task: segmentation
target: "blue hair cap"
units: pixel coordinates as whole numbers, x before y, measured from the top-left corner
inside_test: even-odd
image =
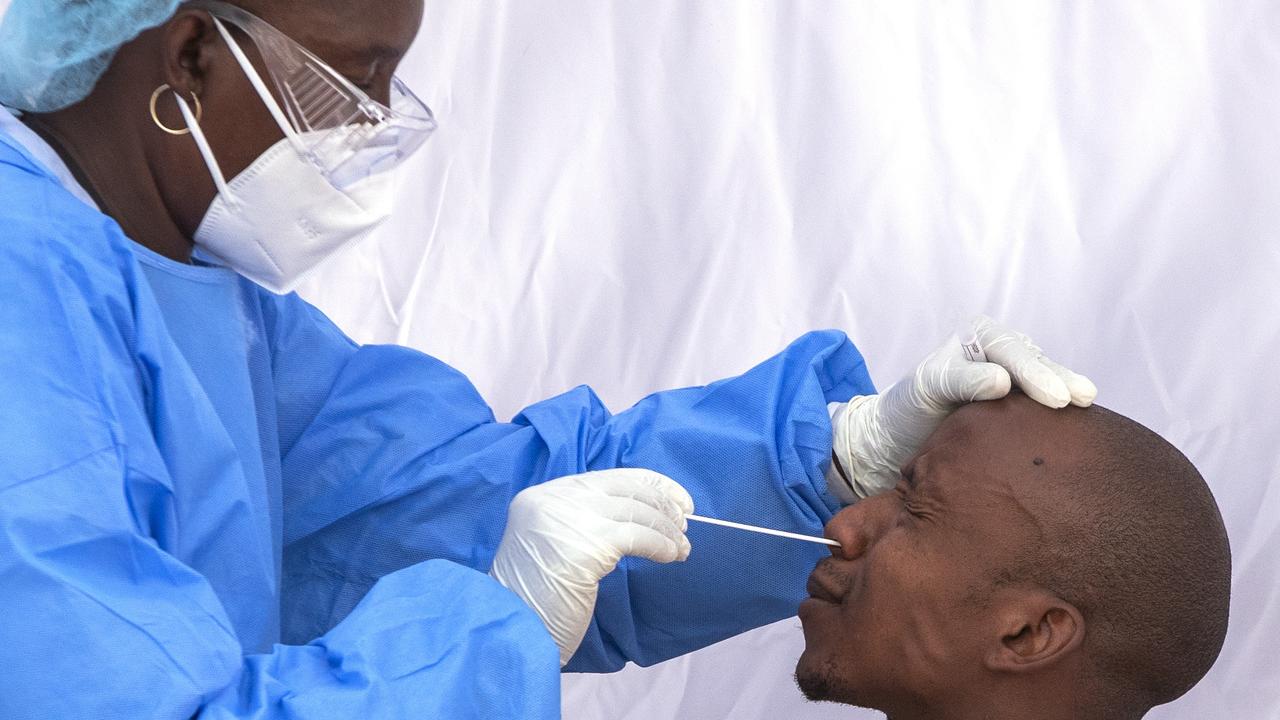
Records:
[[[176,11],[180,0],[13,0],[0,21],[0,105],[24,111],[49,112],[75,104],[88,95],[120,47],[145,30],[163,23]]]

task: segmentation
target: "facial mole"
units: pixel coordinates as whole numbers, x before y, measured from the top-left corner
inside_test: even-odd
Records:
[[[1035,457],[1032,462],[1033,462],[1033,465],[1039,466],[1044,464],[1044,459],[1039,457]]]

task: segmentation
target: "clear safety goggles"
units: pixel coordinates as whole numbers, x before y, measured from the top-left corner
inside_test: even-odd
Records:
[[[186,6],[209,11],[225,41],[284,133],[297,150],[340,188],[395,167],[420,147],[438,126],[431,111],[397,76],[391,79],[390,106],[379,103],[312,53],[262,19],[234,5],[216,0],[192,0]],[[282,108],[222,21],[229,23],[246,33],[256,46],[282,101]]]

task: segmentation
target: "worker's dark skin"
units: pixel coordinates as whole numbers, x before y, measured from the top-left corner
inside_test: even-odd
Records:
[[[115,219],[130,238],[156,252],[180,262],[190,262],[193,235],[216,194],[216,187],[191,135],[168,135],[153,123],[148,107],[153,90],[166,83],[188,100],[198,95],[203,110],[200,123],[228,182],[284,136],[205,11],[181,8],[171,19],[123,46],[88,98],[65,109],[45,114],[26,113],[22,120],[54,147],[106,214]],[[337,0],[242,0],[236,3],[263,19],[318,56],[374,98],[387,102],[392,74],[417,33],[423,14],[423,0],[379,0],[372,2]],[[164,92],[157,105],[160,119],[168,127],[180,129],[186,125],[171,92]],[[250,39],[227,24],[270,88],[276,92]]]
[[[881,709],[893,720],[912,720],[1036,718],[1042,720],[1094,717],[1081,709],[1076,682],[1084,665],[1085,620],[1078,609],[1060,597],[1039,588],[1013,586],[988,592],[992,576],[1022,547],[1038,541],[1036,517],[1053,506],[1043,490],[1047,474],[1071,465],[1090,446],[1052,422],[1054,415],[1017,393],[1002,401],[970,404],[953,413],[908,464],[898,490],[850,506],[829,521],[826,535],[843,543],[810,575],[809,598],[799,608],[807,643],[795,676],[809,696]]]

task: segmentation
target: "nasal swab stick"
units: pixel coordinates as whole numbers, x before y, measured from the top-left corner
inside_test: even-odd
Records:
[[[696,515],[690,514],[685,517],[690,520],[764,534],[840,547],[840,542],[831,539],[782,531]]]

